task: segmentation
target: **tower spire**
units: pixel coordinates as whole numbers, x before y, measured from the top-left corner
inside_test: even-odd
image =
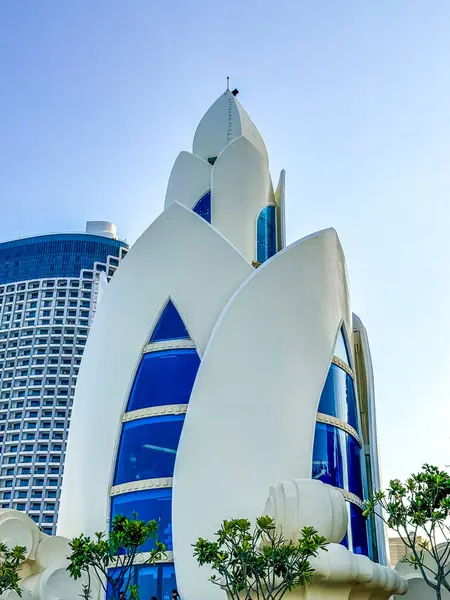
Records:
[[[227,91],[229,91],[229,81],[230,77],[228,75],[226,79],[227,81]]]

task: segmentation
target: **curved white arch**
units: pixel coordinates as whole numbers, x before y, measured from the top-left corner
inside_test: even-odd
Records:
[[[165,208],[168,208],[172,203],[178,202],[192,209],[199,198],[211,188],[211,166],[208,162],[197,156],[183,150],[178,156],[175,162],[171,172],[167,188],[165,200]]]
[[[261,513],[268,490],[277,481],[311,477],[312,451],[318,402],[331,363],[336,336],[342,321],[349,327],[350,317],[344,256],[336,231],[329,229],[300,240],[266,262],[243,284],[226,306],[212,335],[198,372],[178,450],[174,476],[173,519],[174,553],[180,592],[184,600],[201,600],[215,597],[213,587],[199,570],[192,555],[191,545],[200,536],[208,538],[213,535],[224,518],[241,517],[253,519]]]
[[[212,104],[201,120],[195,132],[193,143],[193,153],[205,159],[218,157],[227,145],[240,136],[245,136],[257,149],[268,164],[268,156],[266,147],[259,131],[235,96],[228,89]]]
[[[365,391],[359,401],[363,400],[368,403],[363,407],[364,409],[366,423],[363,429],[368,432],[368,439],[364,442],[369,446],[372,488],[374,493],[382,488],[381,473],[378,444],[374,378],[373,369],[368,337],[366,329],[361,320],[357,315],[353,313],[353,328],[358,336],[359,364],[363,372],[358,374],[358,383]],[[378,559],[381,564],[388,565],[387,548],[387,537],[385,525],[381,518],[375,517],[375,524],[378,552]]]
[[[109,510],[109,491],[111,472],[122,415],[134,374],[146,342],[168,297],[172,297],[200,354],[204,351],[213,327],[224,306],[234,291],[253,271],[251,265],[219,234],[203,219],[178,203],[174,203],[156,219],[133,246],[115,274],[105,293],[90,331],[77,384],[70,430],[58,526],[58,532],[68,538],[83,532],[90,534],[104,529]]]
[[[256,224],[259,213],[267,204],[274,202],[269,170],[266,162],[252,143],[246,137],[239,137],[227,146],[219,156],[212,170],[212,183],[211,202],[212,224],[250,261],[256,260]]]
[[[274,194],[275,202],[279,208],[280,219],[279,230],[279,244],[281,250],[286,246],[286,225],[285,202],[285,185],[286,173],[283,168],[280,173],[278,184]]]
[[[241,122],[241,135],[247,138],[258,150],[267,162],[269,162],[267,150],[263,139],[259,131],[237,98],[233,95]]]

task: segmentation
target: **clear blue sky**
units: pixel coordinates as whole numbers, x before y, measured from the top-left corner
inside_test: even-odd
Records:
[[[86,219],[114,220],[122,236],[133,242],[163,208],[165,186],[174,160],[181,149],[189,149],[196,123],[224,88],[226,75],[241,90],[240,99],[265,138],[275,179],[283,166],[287,170],[288,236],[290,241],[332,224],[338,231],[347,256],[353,304],[368,328],[373,353],[378,399],[379,429],[384,477],[404,476],[425,461],[450,464],[449,390],[447,373],[450,365],[450,228],[450,2],[446,0],[227,0],[222,2],[201,0],[94,0],[4,0],[0,7],[0,239],[58,230],[82,230]]]

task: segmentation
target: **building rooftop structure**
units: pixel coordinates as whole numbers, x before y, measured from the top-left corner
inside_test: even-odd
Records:
[[[0,243],[0,507],[27,511],[46,533],[54,533],[58,508],[65,453],[74,389],[90,326],[97,307],[102,284],[110,279],[128,249],[127,244],[117,238],[114,225],[103,222],[88,223],[86,233],[61,233],[32,236]]]

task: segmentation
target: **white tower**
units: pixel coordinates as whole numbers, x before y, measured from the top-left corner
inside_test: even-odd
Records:
[[[271,181],[266,148],[260,134],[233,94],[227,89],[205,114],[194,135],[193,153],[181,152],[176,160],[168,184],[164,210],[137,241],[106,290],[91,331],[77,385],[68,450],[58,533],[70,536],[102,530],[111,516],[136,512],[141,519],[158,518],[160,539],[168,545],[168,560],[155,570],[145,567],[139,573],[156,597],[166,600],[177,585],[184,600],[210,598],[214,591],[199,575],[190,547],[198,536],[210,537],[224,517],[256,517],[263,509],[270,485],[294,478],[325,478],[343,493],[351,516],[347,543],[356,553],[372,552],[360,506],[366,482],[362,461],[363,448],[371,446],[370,434],[363,440],[356,392],[367,398],[363,383],[357,387],[356,366],[360,364],[366,381],[370,360],[356,361],[344,255],[335,230],[318,232],[284,248],[284,172],[274,193]],[[326,453],[328,439],[335,440],[332,456]],[[336,385],[323,385],[336,376]],[[331,462],[340,453],[339,466]]]

